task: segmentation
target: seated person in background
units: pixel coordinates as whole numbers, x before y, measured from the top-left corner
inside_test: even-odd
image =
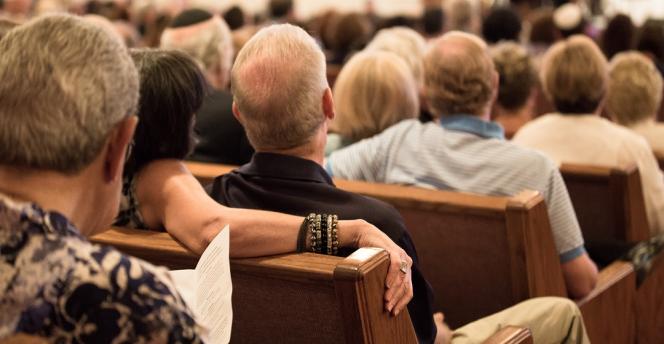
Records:
[[[325,76],[325,56],[313,39],[302,30],[290,25],[278,25],[264,29],[251,39],[240,52],[232,71],[232,85],[235,102],[234,113],[245,127],[249,138],[256,150],[251,162],[229,174],[217,177],[208,190],[217,201],[228,206],[275,210],[304,216],[314,210],[338,214],[340,218],[362,217],[383,230],[413,257],[413,299],[407,307],[420,342],[432,343],[437,334],[449,339],[441,320],[438,332],[432,320],[431,290],[418,268],[415,248],[399,214],[394,208],[380,201],[350,193],[336,188],[322,166],[328,124],[335,117],[334,103]],[[505,313],[501,321],[508,324],[516,313],[538,312],[537,305],[556,308],[569,300],[550,299],[531,301]],[[473,327],[455,334],[461,342],[465,335],[472,339],[492,334],[496,327],[486,326],[483,332]],[[548,310],[532,317],[530,313],[525,321],[536,323],[549,316]],[[560,319],[567,327],[569,323],[568,313]],[[551,333],[552,338],[560,338],[561,334]],[[571,335],[582,337],[582,332]],[[480,321],[479,327],[488,323]],[[568,334],[566,327],[563,336]]]
[[[458,32],[451,32],[434,41],[425,58],[425,88],[429,106],[438,120],[424,124],[416,120],[404,120],[380,134],[333,153],[328,159],[326,167],[333,177],[398,184],[499,196],[512,196],[526,189],[539,191],[545,200],[568,291],[573,298],[583,297],[591,291],[596,283],[597,269],[586,253],[582,235],[567,190],[556,165],[543,155],[505,141],[502,128],[489,120],[489,113],[498,91],[498,77],[484,41],[475,36]]]
[[[365,50],[370,51],[384,51],[396,54],[406,62],[411,71],[416,84],[416,91],[420,101],[420,119],[425,122],[431,120],[431,115],[428,111],[425,100],[423,96],[423,58],[426,51],[426,42],[422,36],[416,31],[412,29],[404,27],[394,27],[380,30],[367,46]]]
[[[325,152],[327,156],[333,151],[358,141],[375,135],[404,119],[416,118],[419,112],[419,104],[416,83],[406,63],[398,56],[389,52],[367,51],[356,54],[342,69],[335,83],[333,92],[337,115],[330,125],[330,133]]]
[[[414,297],[408,306],[419,340],[431,343],[436,333],[432,316],[432,291],[418,268],[415,248],[399,214],[394,208],[382,202],[336,189],[322,166],[329,122],[334,116],[334,105],[325,74],[325,56],[313,39],[304,30],[288,25],[279,25],[263,29],[249,41],[239,53],[232,71],[232,87],[235,101],[234,112],[245,128],[251,143],[257,151],[250,162],[232,173],[216,178],[211,190],[211,197],[225,206],[276,211],[303,216],[315,211],[338,215],[340,219],[362,218],[381,229],[413,259],[412,276]],[[402,73],[410,77],[407,67],[397,56],[386,53],[375,53],[366,57],[386,55],[398,63]],[[363,68],[380,69],[384,63],[372,65],[372,58]],[[357,54],[351,61],[353,67],[361,56]],[[410,113],[415,115],[417,107],[415,102]],[[391,70],[382,69],[383,73],[390,74]],[[386,96],[379,101],[389,101]]]
[[[490,51],[496,70],[499,75],[499,84],[498,95],[491,112],[492,119],[503,127],[507,139],[511,139],[522,126],[533,118],[536,98],[538,79],[533,60],[526,49],[518,44],[511,42],[504,42],[492,47]]]
[[[228,88],[229,74],[234,52],[231,32],[225,22],[221,18],[203,10],[191,9],[183,12],[173,19],[170,25],[162,34],[160,46],[162,48],[182,50],[196,60],[199,65],[203,67],[205,78],[209,87],[209,94],[204,98],[202,108],[196,113],[195,130],[198,141],[193,152],[188,158],[197,161],[226,164],[240,165],[249,161],[253,152],[242,127],[232,115],[232,96]]]
[[[166,271],[107,247],[92,244],[85,238],[107,229],[118,209],[125,154],[136,124],[135,110],[139,86],[135,68],[122,42],[101,28],[72,16],[58,15],[35,19],[8,33],[0,43],[3,56],[0,60],[0,131],[0,277],[0,339],[16,333],[26,333],[48,338],[54,342],[154,342],[165,343],[200,342],[192,315],[176,291]]]
[[[640,53],[634,52],[618,53],[611,61],[609,73],[609,81],[606,104],[606,112],[614,121],[629,128],[646,139],[654,152],[664,156],[664,124],[656,123],[657,112],[662,102],[662,96],[663,82],[662,77],[651,60]]]
[[[302,223],[302,217],[244,209],[233,209],[220,205],[208,196],[200,184],[188,171],[181,160],[192,148],[192,120],[204,97],[204,79],[195,62],[186,54],[175,51],[149,50],[134,50],[132,56],[139,70],[141,89],[138,113],[139,120],[124,174],[123,199],[117,225],[138,228],[165,230],[193,252],[201,254],[218,233],[226,224],[230,225],[230,255],[234,257],[256,256],[295,252],[298,233]],[[396,302],[402,300],[405,305],[412,296],[408,294],[395,294],[395,290],[410,290],[410,278],[399,271],[402,263],[410,264],[410,258],[380,230],[362,220],[339,221],[338,230],[340,247],[378,247],[386,249],[390,254],[392,263],[388,277],[392,287],[387,289],[386,302]],[[401,309],[399,304],[392,310],[397,311]]]
[[[606,59],[595,43],[585,36],[574,36],[555,45],[546,54],[543,63],[541,77],[544,90],[558,112],[541,116],[525,125],[515,136],[513,140],[517,144],[539,150],[560,163],[592,164],[607,166],[624,166],[630,164],[636,164],[640,172],[651,235],[664,230],[664,179],[650,147],[643,138],[631,131],[599,116],[608,86],[608,71]]]
[[[519,42],[522,28],[521,19],[514,9],[507,7],[497,7],[492,9],[483,21],[482,26],[482,36],[488,44],[494,44],[505,41]]]

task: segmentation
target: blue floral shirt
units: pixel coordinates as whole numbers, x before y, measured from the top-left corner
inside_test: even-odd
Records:
[[[53,212],[46,212],[34,204],[16,202],[0,194],[0,339],[16,333],[25,333],[45,337],[50,341],[60,343],[200,343],[195,322],[191,313],[177,292],[165,269],[155,267],[141,260],[124,255],[112,248],[93,244],[86,240],[63,215]]]

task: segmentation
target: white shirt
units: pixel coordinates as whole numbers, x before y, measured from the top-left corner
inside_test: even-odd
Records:
[[[404,120],[378,135],[332,153],[327,162],[327,169],[334,177],[367,181],[410,185],[427,188],[450,190],[497,196],[512,196],[526,189],[540,191],[546,202],[556,246],[562,263],[572,260],[585,252],[581,232],[567,190],[557,167],[551,160],[535,151],[519,147],[502,139],[502,129],[496,124],[467,116],[453,116],[461,119],[444,127],[437,122],[423,124],[416,120]]]
[[[596,115],[575,115],[547,114],[536,119],[527,124],[518,131],[513,140],[516,144],[536,149],[546,154],[559,163],[591,164],[612,167],[620,167],[636,164],[639,170],[643,186],[645,203],[650,227],[651,235],[664,230],[664,178],[650,147],[645,139],[626,128],[622,127]]]
[[[645,138],[651,147],[653,151],[659,155],[664,156],[664,124],[656,122],[654,119],[649,119],[630,126],[630,129]]]

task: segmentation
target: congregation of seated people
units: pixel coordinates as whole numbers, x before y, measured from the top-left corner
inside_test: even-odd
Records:
[[[111,228],[159,232],[194,258],[202,255],[223,229],[229,231],[229,257],[236,261],[293,253],[305,261],[308,254],[349,257],[359,248],[376,248],[385,252],[389,263],[381,276],[381,290],[370,295],[382,306],[381,327],[406,316],[417,343],[584,343],[605,341],[597,327],[610,312],[629,312],[632,342],[654,343],[664,339],[664,330],[638,334],[641,309],[664,307],[664,290],[637,299],[640,285],[663,284],[664,203],[664,18],[635,19],[627,13],[606,13],[594,1],[480,0],[417,1],[418,14],[383,15],[380,0],[368,1],[361,11],[347,11],[331,5],[303,17],[295,0],[269,0],[261,10],[241,5],[221,5],[213,1],[127,1],[3,0],[0,7],[0,227],[0,342],[106,343],[207,343],[209,332],[166,268],[156,265],[153,256],[100,244],[98,237]],[[545,241],[551,252],[512,252],[517,259],[506,270],[517,271],[534,255],[556,268],[527,278],[560,274],[561,290],[552,294],[536,292],[450,328],[445,308],[428,269],[434,241],[422,246],[408,215],[389,197],[380,192],[393,183],[416,195],[419,191],[444,192],[460,199],[506,200],[507,209],[526,191],[542,203],[542,213],[519,227],[537,226],[551,232],[540,238],[507,238],[510,250],[526,242]],[[577,204],[562,167],[621,169],[635,167],[639,192],[611,202],[624,207],[643,204],[643,218],[625,220],[644,224],[646,237],[607,248],[633,273],[610,276],[591,248],[604,243],[586,239]],[[593,309],[593,297],[611,294],[624,309]],[[196,162],[220,172],[203,185],[191,166]],[[461,245],[453,253],[462,260],[489,253]],[[371,196],[346,190],[347,181],[363,182],[372,190]],[[422,223],[446,234],[449,223],[434,223],[421,211]],[[520,337],[501,338],[499,331],[511,326],[524,329]],[[233,337],[231,323],[224,325],[231,342],[256,342],[250,338]],[[631,286],[623,295],[605,293],[616,285]],[[299,342],[296,331],[274,342]],[[459,210],[470,224],[478,211]],[[542,281],[528,281],[530,290]],[[269,284],[261,292],[270,295]]]

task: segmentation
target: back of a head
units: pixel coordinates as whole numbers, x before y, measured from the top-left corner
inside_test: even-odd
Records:
[[[377,134],[394,124],[404,119],[417,117],[419,110],[419,102],[416,83],[406,63],[398,56],[392,53],[379,51],[366,51],[354,55],[346,64],[341,71],[334,85],[334,97],[336,108],[336,116],[332,124],[333,131],[350,140],[357,141]]]
[[[553,17],[554,23],[564,38],[577,34],[581,34],[585,31],[586,21],[583,10],[579,4],[569,2],[571,3],[566,3],[554,10]]]
[[[664,21],[660,21],[649,19],[642,26],[638,35],[638,39],[636,45],[636,49],[647,54],[648,54],[660,63],[664,63]]]
[[[548,46],[552,45],[559,39],[560,33],[554,22],[553,12],[547,9],[543,9],[536,11],[531,22],[531,28],[529,38],[530,44]]]
[[[611,19],[608,24],[602,35],[602,48],[609,60],[611,58],[616,54],[620,52],[629,50],[633,47],[635,32],[635,28],[629,16],[622,14],[618,14]]]
[[[331,28],[332,32],[331,37],[332,49],[338,52],[348,52],[361,49],[366,45],[374,31],[373,25],[369,19],[365,15],[357,13],[347,13],[335,17]]]
[[[538,81],[537,72],[532,58],[526,49],[518,44],[513,42],[503,42],[495,46],[490,50],[496,70],[498,72],[500,81],[497,102],[502,108],[513,111],[521,109],[527,102],[533,90],[537,85]]]
[[[223,17],[225,21],[228,25],[231,30],[236,30],[244,26],[245,22],[245,14],[241,7],[236,5],[227,10],[224,14]]]
[[[599,107],[606,93],[608,74],[607,61],[603,54],[594,42],[588,37],[581,35],[577,35],[557,43],[547,51],[542,64],[541,78],[544,90],[553,103],[557,111],[566,114],[585,114],[594,113]]]
[[[653,62],[639,52],[624,52],[618,54],[611,60],[609,74],[609,84],[606,102],[607,113],[620,124],[628,126],[650,118],[654,118],[661,104],[663,82],[662,77],[656,68]]]
[[[445,11],[448,16],[448,20],[449,30],[455,30],[467,32],[473,32],[475,23],[479,14],[473,4],[470,0],[451,0],[445,2],[446,6]]]
[[[52,15],[35,19],[12,30],[0,41],[0,50],[4,53],[0,63],[0,103],[4,105],[0,109],[0,164],[21,168],[56,171],[60,173],[75,174],[90,164],[100,152],[111,129],[122,120],[135,111],[138,95],[138,77],[133,63],[123,43],[103,29],[74,16],[64,15]]]
[[[445,14],[442,7],[432,7],[425,9],[422,19],[422,24],[423,30],[425,34],[431,36],[440,34],[443,32],[445,23]]]
[[[455,31],[447,33],[433,42],[424,58],[424,81],[425,95],[430,109],[435,116],[462,114],[480,115],[489,104],[492,98],[494,90],[494,66],[491,58],[488,53],[486,44],[478,37],[470,34]]]
[[[163,33],[161,39],[160,47],[166,49],[175,49],[184,51],[200,63],[206,72],[213,72],[220,68],[223,74],[227,74],[231,66],[234,53],[233,47],[232,36],[229,28],[223,19],[206,11],[198,9],[191,9],[183,12],[174,18],[169,27]]]
[[[256,150],[288,149],[306,144],[324,121],[322,106],[323,94],[328,87],[325,69],[325,56],[313,38],[300,28],[287,24],[266,27],[254,35],[240,51],[233,67],[231,75],[232,81],[231,85],[235,103],[243,118],[243,122],[248,138]]]
[[[134,137],[134,144],[125,169],[125,174],[132,174],[138,172],[145,164],[158,159],[183,159],[189,154],[193,147],[193,117],[202,104],[205,93],[205,80],[196,62],[185,53],[174,50],[142,49],[135,49],[130,52],[140,76],[140,95],[138,112],[139,120]]]
[[[519,36],[522,28],[521,24],[521,20],[515,11],[508,7],[494,8],[483,21],[482,32],[484,39],[489,43],[496,43],[500,41],[519,41]]]
[[[293,8],[293,0],[270,0],[269,5],[269,10],[271,18],[275,19],[279,19],[288,16],[292,12]]]
[[[416,31],[412,29],[404,27],[397,27],[393,28],[385,29],[380,30],[367,46],[367,50],[387,51],[395,54],[402,58],[408,65],[418,85],[421,85],[423,81],[423,71],[422,60],[426,50],[426,42],[422,36]]]

